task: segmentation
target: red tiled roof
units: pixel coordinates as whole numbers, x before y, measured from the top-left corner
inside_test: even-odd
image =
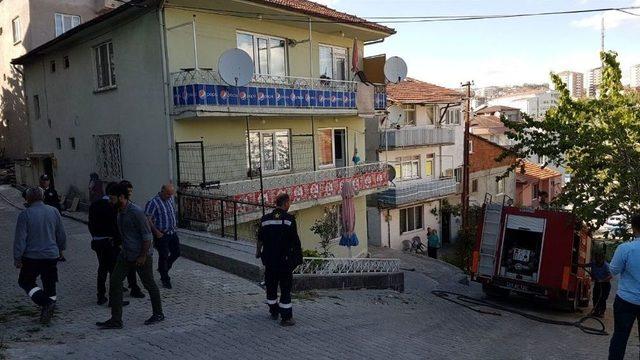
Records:
[[[522,163],[520,170],[517,174],[520,175],[524,175],[535,178],[541,180],[548,179],[554,177],[561,176],[560,172],[547,168],[543,168],[539,165],[526,160],[525,159]],[[524,174],[523,170],[524,168]]]
[[[505,133],[508,129],[503,123],[499,117],[491,115],[483,115],[481,116],[475,116],[471,121],[472,128],[472,132],[478,132],[478,130],[488,130],[485,132],[492,134],[501,134]]]
[[[353,15],[338,11],[318,3],[306,0],[250,0],[253,2],[297,12],[308,15],[315,16],[335,21],[354,24],[355,25],[383,32],[389,34],[394,34],[397,32],[393,29],[377,23],[371,22]]]
[[[497,106],[490,106],[480,110],[476,111],[476,114],[491,114],[496,112],[511,111],[520,110],[517,108],[515,108],[507,106],[499,105],[495,105]]]
[[[462,101],[462,94],[457,91],[411,78],[407,78],[398,84],[388,84],[386,88],[388,98],[392,101],[403,103],[457,103]]]

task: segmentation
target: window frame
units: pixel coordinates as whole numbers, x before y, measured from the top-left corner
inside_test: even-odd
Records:
[[[252,54],[249,54],[254,64],[254,71],[256,75],[289,76],[289,60],[288,39],[285,37],[276,36],[248,31],[240,30],[236,30],[236,48],[240,49],[238,41],[239,39],[239,34],[252,36]],[[271,71],[272,66],[271,55],[271,40],[284,41],[284,74],[272,74]],[[258,55],[258,39],[262,39],[267,41],[268,50],[267,53],[267,62],[266,66],[268,71],[265,73],[260,72],[260,64],[256,59]]]
[[[260,165],[260,169],[264,175],[289,173],[293,171],[292,156],[292,137],[290,129],[257,129],[255,130],[250,130],[248,134],[258,134],[259,143]],[[264,165],[265,161],[263,156],[264,154],[263,134],[271,134],[273,140],[276,140],[276,134],[280,132],[286,132],[289,146],[288,151],[288,169],[278,169],[278,157],[277,146],[274,141],[273,156],[274,166],[274,170],[264,170]],[[249,142],[248,167],[250,167],[252,171],[257,170],[252,167],[251,140],[251,136],[246,140]]]
[[[76,138],[74,137],[69,137],[69,140],[70,146],[72,150],[76,150],[77,148]]]
[[[414,155],[412,156],[402,156],[398,157],[391,163],[396,169],[396,174],[399,174],[396,179],[399,181],[408,181],[420,179],[422,178],[420,163],[420,155]],[[416,168],[416,177],[410,176],[412,177],[404,177],[404,173],[402,169],[404,164],[409,164],[412,169],[414,164]]]
[[[22,42],[22,34],[21,21],[19,16],[14,17],[11,22],[12,24],[12,35],[13,45],[16,45]]]
[[[403,235],[413,233],[424,230],[424,205],[416,205],[399,209],[399,231],[400,235]],[[413,228],[409,230],[409,212],[410,208],[412,210],[413,218]],[[415,216],[419,214],[420,223],[420,227],[416,227],[418,217]],[[404,227],[402,221],[403,217],[402,213],[404,212]],[[415,210],[420,209],[420,212]]]
[[[39,120],[41,117],[41,109],[40,105],[39,96],[38,94],[34,94],[33,97],[34,115],[36,120]]]
[[[501,195],[506,193],[506,185],[505,178],[499,177],[498,177],[496,179],[496,195]]]
[[[475,193],[478,192],[478,179],[472,179],[471,184],[471,193]]]
[[[100,92],[109,90],[117,88],[117,80],[115,76],[115,53],[112,40],[107,40],[96,45],[92,47],[94,68],[94,72],[96,87],[95,92]],[[99,49],[104,46],[108,47],[107,48],[107,53],[108,63],[107,67],[108,73],[107,80],[108,78],[108,84],[101,86],[100,81],[100,76],[101,67],[103,63],[101,58]]]
[[[350,77],[349,60],[349,48],[345,47],[332,45],[323,43],[318,43],[318,65],[319,63],[318,71],[319,77],[325,75],[322,71],[320,57],[320,48],[326,48],[330,49],[332,66],[330,79],[337,81],[348,81]],[[344,67],[344,79],[338,79],[336,76],[337,62],[337,58],[335,50],[344,50],[345,57],[344,58],[345,62]]]
[[[318,157],[318,168],[336,168],[336,164],[335,133],[336,130],[344,130],[346,137],[348,133],[346,127],[325,127],[323,128],[319,128],[315,130],[318,132],[327,130],[331,130],[331,137],[332,159],[332,164],[320,164],[322,158]],[[319,157],[321,155],[320,148],[319,149],[320,143],[318,142],[313,146],[318,146],[317,151]],[[347,159],[345,159],[346,163],[348,163]],[[346,150],[345,148],[345,153],[347,153]],[[345,145],[346,147],[346,142]]]
[[[417,105],[415,104],[404,104],[402,105],[403,113],[403,125],[406,126],[416,126],[417,124]]]
[[[81,23],[81,16],[79,15],[70,14],[62,13],[55,13],[54,16],[54,32],[55,38],[74,28],[80,25]],[[71,27],[68,29],[64,29],[64,25],[65,21],[64,21],[66,17],[70,18],[71,20]],[[61,26],[61,31],[62,32],[58,33],[58,18],[60,18],[61,22],[60,24]],[[74,20],[75,19],[77,19],[77,24],[73,26]]]

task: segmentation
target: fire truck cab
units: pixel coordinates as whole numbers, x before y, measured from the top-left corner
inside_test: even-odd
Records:
[[[572,214],[567,211],[523,209],[490,202],[484,203],[482,220],[477,232],[476,242],[472,255],[472,280],[482,283],[484,292],[490,296],[507,296],[512,292],[541,298],[566,306],[572,311],[589,305],[591,279],[584,268],[577,265],[587,263],[589,259],[591,239],[585,226],[574,218]]]

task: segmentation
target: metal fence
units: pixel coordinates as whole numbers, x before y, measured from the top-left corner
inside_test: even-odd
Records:
[[[411,126],[399,129],[387,129],[380,132],[380,143],[384,148],[386,143],[389,147],[402,147],[428,145],[455,144],[455,133],[453,129],[447,128],[438,128],[422,126]]]
[[[311,258],[304,258],[303,263],[294,270],[294,274],[305,274],[324,275],[347,274],[380,273],[391,273],[400,271],[400,259],[394,259],[358,258]]]

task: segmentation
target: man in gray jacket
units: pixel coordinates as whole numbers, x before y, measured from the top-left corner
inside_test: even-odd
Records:
[[[20,213],[16,225],[14,243],[14,264],[20,271],[18,282],[20,287],[24,289],[33,301],[41,307],[40,323],[46,324],[50,322],[54,310],[56,299],[56,282],[58,281],[57,262],[63,258],[63,252],[66,248],[66,236],[60,214],[57,209],[43,203],[44,194],[42,188],[34,187],[28,189],[25,194],[28,207]],[[40,276],[43,288],[38,287],[36,281]]]

